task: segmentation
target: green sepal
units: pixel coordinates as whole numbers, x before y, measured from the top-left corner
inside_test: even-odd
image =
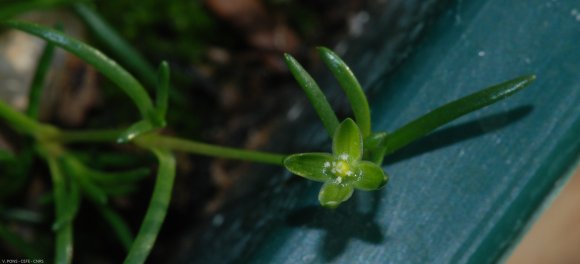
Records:
[[[359,190],[370,191],[379,189],[386,185],[388,179],[387,175],[381,167],[376,164],[372,162],[366,161],[360,161],[357,166],[361,171],[361,175],[362,175],[360,180],[354,182],[354,187]]]
[[[334,160],[333,156],[327,153],[302,153],[298,154],[294,154],[289,156],[284,159],[284,165],[286,169],[295,174],[302,177],[306,178],[310,180],[322,182],[329,180],[330,176],[324,172],[324,164],[328,162],[329,165]]]
[[[359,129],[356,123],[351,119],[347,118],[338,126],[333,139],[333,154],[339,156],[344,154],[348,154],[348,160],[351,161],[359,160],[362,158],[363,150],[363,144],[361,134]]]
[[[322,187],[320,191],[318,196],[320,204],[325,207],[331,208],[335,208],[339,206],[343,202],[347,200],[351,197],[354,190],[350,184],[339,184],[334,182],[328,181]]]

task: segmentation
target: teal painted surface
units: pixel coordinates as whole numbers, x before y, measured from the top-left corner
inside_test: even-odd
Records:
[[[431,2],[393,1],[395,6],[408,13],[397,19],[386,18],[390,11],[377,11],[364,37],[354,41],[346,58],[370,95],[375,130],[392,130],[440,105],[490,85],[524,74],[535,73],[538,78],[534,84],[513,97],[476,113],[460,119],[387,158],[384,168],[392,176],[386,188],[374,193],[356,192],[352,199],[334,211],[319,207],[316,199],[320,184],[303,180],[276,169],[257,171],[265,181],[246,197],[231,204],[196,235],[194,243],[179,259],[187,263],[460,263],[492,263],[498,261],[511,245],[550,192],[559,185],[566,174],[576,164],[580,148],[580,20],[573,14],[580,11],[580,1],[520,1],[481,0],[447,2],[435,5]],[[322,126],[311,118],[303,118],[298,141],[289,143],[291,151],[328,150],[330,145]],[[398,67],[393,42],[410,43],[414,39],[411,33],[395,35],[398,26],[425,30],[408,56]],[[440,10],[433,20],[420,10]]]

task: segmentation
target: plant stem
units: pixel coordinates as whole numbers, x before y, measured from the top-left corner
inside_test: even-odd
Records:
[[[279,165],[283,166],[283,161],[286,156],[284,155],[254,151],[218,146],[172,137],[155,134],[147,134],[138,137],[134,140],[136,144],[145,148],[158,148],[175,150],[198,154],[215,157],[229,158],[243,160]]]
[[[130,249],[134,239],[128,224],[123,219],[120,215],[106,206],[100,204],[96,204],[97,207],[102,216],[109,224],[122,245],[128,252]]]
[[[120,135],[126,130],[123,129],[109,129],[105,130],[96,130],[74,131],[61,131],[55,139],[56,140],[62,143],[88,142],[115,142]]]
[[[24,114],[13,109],[4,102],[0,101],[0,118],[4,119],[9,125],[19,132],[39,138],[40,137],[44,137],[53,136],[58,133],[57,129],[48,125],[44,125],[32,119]]]
[[[67,204],[67,197],[64,176],[56,157],[51,155],[46,155],[54,186],[56,214],[56,221],[63,224],[56,231],[55,263],[71,263],[73,248],[73,231],[70,219],[66,219],[68,211]]]
[[[286,155],[247,150],[213,145],[190,140],[161,135],[156,133],[151,133],[138,136],[133,141],[138,145],[145,148],[159,148],[180,151],[197,154],[215,157],[228,158],[278,165],[282,165]],[[60,142],[64,143],[85,142],[114,142],[124,130],[94,130],[90,131],[61,131],[55,139]]]
[[[126,264],[144,263],[148,256],[156,240],[158,234],[164,221],[169,206],[173,184],[175,176],[175,159],[171,151],[152,148],[151,150],[155,153],[159,161],[159,166],[158,173],[152,197],[146,214],[136,238],[130,249],[127,257],[124,262]]]

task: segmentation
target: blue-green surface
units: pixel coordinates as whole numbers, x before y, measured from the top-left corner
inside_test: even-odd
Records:
[[[435,3],[431,1],[392,1],[389,7],[402,10],[401,17],[385,18],[395,13],[387,9],[375,10],[364,37],[353,41],[345,59],[369,93],[375,130],[392,130],[438,106],[490,85],[525,74],[537,73],[537,81],[520,93],[506,100],[458,120],[387,158],[384,168],[391,176],[388,186],[381,191],[370,193],[356,192],[352,199],[334,211],[317,206],[317,194],[320,184],[294,177],[280,170],[258,171],[266,182],[242,199],[233,202],[194,237],[194,243],[179,260],[188,263],[488,263],[497,262],[516,239],[543,201],[575,165],[580,148],[580,14],[580,0],[546,1],[535,0],[523,1],[474,0]],[[291,151],[329,150],[329,142],[321,125],[306,117]],[[406,50],[410,55],[397,67],[396,41],[407,44],[413,39],[413,30],[397,34],[397,28],[424,29],[415,48]],[[425,10],[435,10],[432,20]]]

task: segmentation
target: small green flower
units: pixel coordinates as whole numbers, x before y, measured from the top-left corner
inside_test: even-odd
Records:
[[[322,206],[334,208],[351,197],[354,188],[367,191],[376,190],[382,187],[386,184],[388,178],[382,168],[376,164],[371,162],[362,160],[363,150],[363,142],[360,130],[356,124],[352,119],[348,118],[339,125],[336,130],[333,139],[333,153],[303,153],[291,155],[284,160],[284,164],[287,169],[293,173],[311,180],[322,182],[324,183],[319,194],[319,200]]]

